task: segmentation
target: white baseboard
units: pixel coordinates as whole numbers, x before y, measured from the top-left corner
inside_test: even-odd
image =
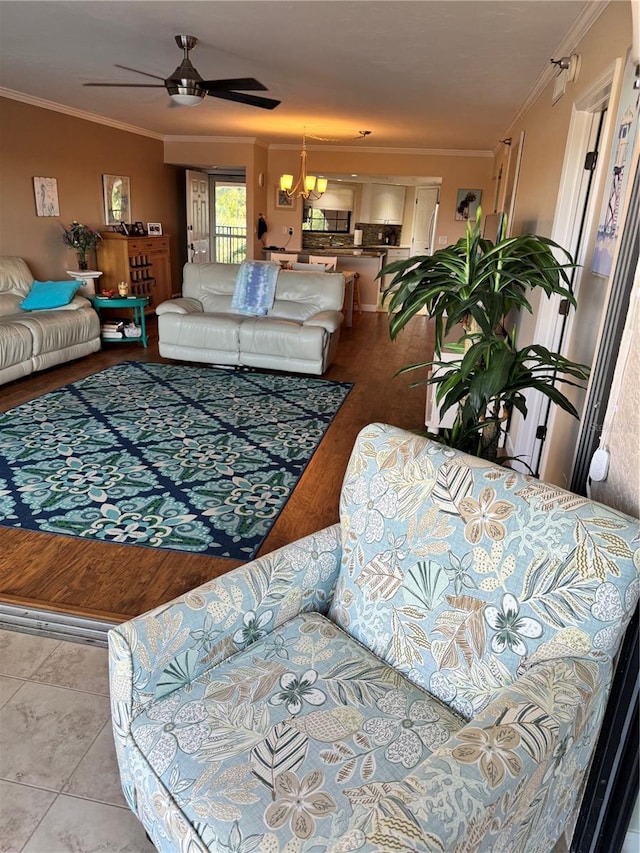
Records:
[[[362,304],[360,309],[364,312],[373,312],[377,313],[378,311],[378,306],[375,304]]]

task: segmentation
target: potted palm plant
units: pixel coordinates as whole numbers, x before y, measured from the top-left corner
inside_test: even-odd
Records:
[[[531,234],[505,238],[505,225],[496,244],[482,237],[480,227],[482,212],[478,209],[475,222],[468,222],[465,235],[455,244],[439,250],[429,256],[418,256],[386,265],[379,275],[395,275],[383,293],[383,301],[388,303],[390,333],[392,340],[423,307],[435,321],[435,352],[433,361],[406,366],[400,373],[426,367],[431,369],[430,377],[414,384],[436,384],[436,400],[442,412],[457,406],[454,426],[436,437],[449,445],[487,459],[495,459],[510,412],[515,408],[527,417],[525,390],[536,389],[573,416],[579,417],[575,407],[555,385],[558,380],[574,386],[588,377],[589,368],[537,344],[517,349],[516,326],[509,327],[508,318],[513,310],[532,310],[526,293],[540,287],[547,297],[557,293],[572,306],[576,304],[567,271],[575,266],[570,254],[548,238]],[[454,363],[441,359],[445,339],[458,327],[458,342],[462,344],[461,360]]]

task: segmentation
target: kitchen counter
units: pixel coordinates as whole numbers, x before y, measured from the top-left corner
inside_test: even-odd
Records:
[[[312,255],[334,257],[332,256],[363,257],[380,257],[384,255],[386,249],[379,248],[361,247],[354,248],[346,247],[311,249],[306,249],[292,250],[288,249],[276,250],[270,250],[274,253],[278,251],[285,253],[297,253],[300,257]]]
[[[327,257],[337,257],[337,270],[353,273],[357,273],[357,285],[359,289],[361,310],[374,312],[379,310],[379,299],[380,283],[378,275],[385,262],[389,247],[382,248],[360,247],[355,248],[347,247],[317,249],[292,249],[264,250],[265,257],[275,259],[281,254],[296,255],[299,261],[303,263],[308,261],[310,255],[315,255]]]

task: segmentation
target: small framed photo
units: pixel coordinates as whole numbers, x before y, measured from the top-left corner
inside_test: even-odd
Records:
[[[139,236],[143,237],[148,235],[144,225],[141,221],[136,221],[132,227],[134,236]]]
[[[147,230],[148,236],[162,236],[162,227],[161,223],[156,223],[149,222],[147,225]]]
[[[276,190],[275,207],[282,209],[293,209],[295,206],[295,200],[287,195],[287,192],[277,187]]]
[[[120,232],[126,236],[130,236],[130,226],[126,223],[123,221],[121,221],[119,226]]]

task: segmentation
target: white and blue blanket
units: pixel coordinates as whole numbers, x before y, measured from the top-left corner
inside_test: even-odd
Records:
[[[240,266],[231,303],[231,308],[241,314],[260,315],[266,315],[273,304],[279,267],[276,263],[261,261],[244,261]]]

